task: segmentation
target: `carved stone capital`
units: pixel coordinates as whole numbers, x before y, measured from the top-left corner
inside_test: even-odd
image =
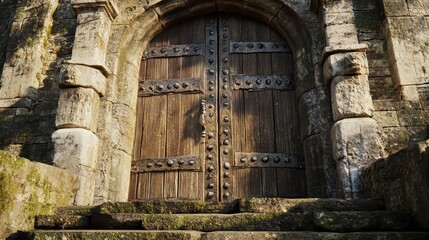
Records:
[[[332,79],[339,76],[347,76],[364,75],[368,75],[369,73],[368,61],[367,56],[365,52],[345,52],[343,53],[339,53],[333,54],[328,57],[324,63],[324,79],[326,86],[330,86]]]
[[[100,96],[104,96],[106,91],[106,77],[109,74],[104,74],[106,70],[103,71],[93,66],[82,65],[80,64],[75,64],[67,62],[62,67],[60,71],[60,87],[78,87],[91,88],[95,90]]]
[[[91,8],[103,8],[106,12],[109,17],[112,21],[117,17],[119,12],[115,4],[110,0],[72,0],[72,4],[74,9],[78,12],[82,9]]]

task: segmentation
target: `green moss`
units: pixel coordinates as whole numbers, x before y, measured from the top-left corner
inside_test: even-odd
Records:
[[[4,151],[0,151],[0,213],[7,212],[13,207],[14,202],[14,198],[16,194],[19,190],[19,186],[14,180],[15,177],[19,177],[25,167],[25,161],[22,159],[14,156]]]

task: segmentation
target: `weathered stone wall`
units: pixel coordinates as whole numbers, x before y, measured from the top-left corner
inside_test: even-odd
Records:
[[[74,201],[75,193],[78,187],[77,177],[68,171],[40,163],[31,162],[26,159],[17,157],[0,150],[0,239],[5,239],[9,234],[18,230],[26,230],[33,229],[35,216],[41,214],[52,214],[57,207],[71,205]]]
[[[55,128],[55,119],[59,94],[58,80],[59,68],[64,59],[70,58],[76,22],[76,17],[69,0],[35,1],[27,0],[25,1],[6,1],[1,5],[0,12],[6,14],[0,14],[2,18],[7,16],[11,18],[10,32],[8,44],[4,49],[4,70],[1,76],[0,99],[0,149],[4,149],[10,152],[39,162],[52,163],[52,152],[51,135]],[[12,5],[3,5],[9,2],[18,2],[15,10]],[[3,70],[3,65],[0,60],[0,65]],[[2,42],[3,36],[0,40],[0,47]]]
[[[418,226],[429,229],[429,140],[420,142],[409,149],[402,150],[386,159],[380,160],[365,170],[365,195],[368,197],[379,197],[384,198],[387,208],[393,210],[411,212]]]
[[[3,67],[6,55],[6,48],[8,43],[10,30],[14,15],[15,15],[16,7],[16,1],[14,0],[1,0],[0,3],[0,76],[2,75]],[[1,81],[0,84],[1,86]]]
[[[353,7],[356,27],[358,32],[358,37],[359,43],[363,43],[368,45],[367,56],[368,57],[369,73],[368,80],[369,78],[370,89],[373,100],[396,99],[397,92],[392,79],[388,60],[387,47],[385,37],[383,33],[383,10],[379,0],[353,0]]]

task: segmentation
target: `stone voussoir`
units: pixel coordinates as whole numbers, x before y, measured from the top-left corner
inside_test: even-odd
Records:
[[[368,211],[385,210],[384,200],[380,199],[326,199],[316,198],[296,199],[274,198],[247,198],[239,200],[239,208],[240,212],[265,213],[295,212],[310,211]]]

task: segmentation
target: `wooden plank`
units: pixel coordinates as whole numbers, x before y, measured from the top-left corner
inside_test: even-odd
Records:
[[[131,171],[133,173],[151,172],[170,171],[182,170],[193,171],[201,171],[201,161],[200,157],[195,155],[186,156],[182,156],[170,157],[154,158],[138,160],[132,162]]]
[[[194,44],[190,43],[192,44],[184,44],[176,45],[172,44],[161,46],[151,47],[147,49],[144,53],[143,57],[144,59],[155,58],[166,58],[186,56],[203,55],[204,53],[203,48],[204,50],[204,48],[203,44]],[[178,27],[173,27],[171,28],[167,30],[169,33],[173,32],[177,33],[174,28],[178,29],[176,28]],[[173,36],[170,33],[170,37],[176,37],[174,36]]]
[[[291,52],[290,48],[286,42],[277,42],[265,41],[261,40],[263,41],[242,41],[244,42],[232,41],[230,43],[230,52],[233,53],[239,53],[243,54],[250,53],[262,53],[285,52]],[[258,27],[258,29],[263,29],[261,30],[267,29],[267,25],[263,25],[262,28]]]
[[[129,201],[135,200],[137,196],[137,190],[138,178],[138,174],[133,174],[133,172],[130,176],[130,184],[128,198]]]
[[[276,136],[276,144],[278,152],[286,152],[296,154],[299,161],[302,161],[302,152],[299,128],[299,117],[296,105],[297,101],[294,91],[273,91],[274,109],[275,118]],[[277,189],[279,197],[306,197],[306,187],[305,170],[282,168],[277,168]],[[293,61],[292,56],[288,53],[277,53],[275,54],[271,54],[272,62],[272,69],[274,74],[293,74]],[[277,33],[272,30],[270,32],[270,37],[272,41],[281,41],[282,39]]]
[[[133,161],[132,163],[141,156],[141,149],[143,128],[143,124],[144,118],[143,120],[144,103],[143,98],[139,98],[137,99],[136,116],[136,125],[135,136],[133,152]],[[133,200],[137,198],[138,184],[139,181],[138,174],[131,174],[130,185],[129,196],[129,200]],[[141,63],[144,64],[146,63]]]
[[[151,111],[150,107],[155,103],[153,98],[143,98],[142,107],[142,115],[143,113],[142,122],[142,136],[140,148],[140,155],[137,159],[141,159],[147,157],[154,157],[155,155],[153,152],[154,148],[149,148],[147,144],[150,143],[150,139],[154,139],[154,132],[146,130],[150,129],[150,111]],[[137,192],[137,199],[150,199],[150,189],[151,173],[144,173],[139,175],[138,179]],[[145,73],[141,73],[140,79],[145,79],[149,78],[153,79],[155,76],[154,68],[155,69],[155,59],[150,59],[145,61],[146,65]],[[156,43],[153,40],[148,46],[152,46]],[[157,37],[153,38],[156,42]]]
[[[261,151],[268,152],[272,153],[275,152],[275,133],[272,89],[259,93],[259,107],[260,135]],[[262,180],[263,196],[272,197],[277,195],[277,181],[276,170],[273,168],[262,168]],[[271,67],[271,57],[270,53],[259,53],[257,56],[257,69],[258,75],[273,75]],[[262,23],[255,24],[256,30],[256,36],[259,41],[269,41],[269,27]],[[291,159],[286,158],[282,162],[279,156],[275,156],[271,160],[268,156],[262,158],[262,162],[268,160],[274,164],[283,162],[286,163]],[[267,86],[276,85],[279,79],[274,82],[270,79],[264,81]],[[258,79],[256,82],[258,86],[258,81],[262,81],[262,79]],[[282,46],[287,46],[286,44],[282,44]]]
[[[174,94],[167,95],[167,118],[166,141],[167,148],[166,151],[166,157],[170,157],[179,156],[180,154],[179,147],[180,149],[180,127],[182,119],[180,114],[181,100],[181,94],[178,93]],[[164,198],[178,198],[178,171],[170,171],[165,173],[164,178]],[[182,61],[181,57],[168,58],[168,79],[180,79],[180,74]],[[181,44],[180,39],[181,34],[180,27],[176,26],[171,28],[169,36],[169,44]],[[173,88],[177,88],[176,83],[171,83]],[[169,88],[169,84],[166,84],[167,88]],[[180,89],[181,84],[178,84]]]
[[[204,83],[201,78],[190,78],[188,79],[175,79],[153,80],[147,80],[139,82],[139,96],[153,96],[166,94],[179,93],[203,93],[204,89]],[[171,73],[175,72],[170,70]]]
[[[192,155],[199,155],[199,149],[200,135],[202,130],[199,124],[200,102],[200,96],[184,94],[182,96],[181,110],[183,119],[182,126],[181,144],[182,142],[181,155],[189,154]],[[185,171],[180,171],[179,176],[178,197],[181,198],[198,199],[199,195],[198,185],[199,181],[198,180],[199,174],[197,173]],[[200,71],[198,64],[201,64],[201,58],[193,56],[191,57],[187,57],[182,60],[181,78],[200,77],[196,71]],[[198,34],[194,30],[196,25],[201,24],[202,20],[195,20],[191,23],[193,26],[192,31],[188,26],[182,25],[180,29],[188,34],[182,34],[181,38],[182,42],[193,42],[196,37],[194,39],[194,34]]]
[[[261,152],[260,134],[259,109],[259,96],[257,92],[250,92],[246,91],[244,94],[245,118],[245,152]],[[249,182],[242,182],[241,184],[249,184],[249,196],[262,196],[261,173],[261,169],[257,168],[252,170],[251,168]],[[256,33],[255,22],[246,18],[241,18],[242,24],[242,32],[241,41],[256,41]],[[257,70],[257,55],[252,53],[243,55],[243,74],[254,75],[258,74]]]
[[[165,157],[166,141],[166,122],[167,100],[167,96],[151,96],[153,97],[148,97],[152,102],[149,113],[151,120],[149,120],[150,124],[151,125],[147,125],[148,132],[154,132],[152,139],[148,139],[146,146],[155,148],[153,152],[153,156],[149,156],[145,158],[152,158]],[[163,198],[164,178],[164,172],[151,172],[150,198],[153,199]],[[154,79],[164,79],[168,77],[168,59],[155,59],[154,75]],[[164,33],[159,34],[156,42],[156,46],[168,44],[168,39],[167,32],[162,32]]]
[[[150,179],[151,173],[140,173],[142,174],[138,174],[138,178],[136,198],[140,200],[145,199],[149,199],[150,197],[150,190],[149,192],[150,186]]]
[[[233,138],[232,144],[234,152],[243,152],[246,144],[245,133],[245,119],[244,96],[243,91],[232,91],[231,95],[232,109],[232,129],[226,134],[232,134]],[[235,168],[231,171],[233,176],[228,175],[234,185],[234,194],[233,198],[242,198],[249,195],[249,187],[247,183],[250,179],[250,169],[239,169]],[[230,70],[232,75],[243,74],[243,54],[235,54],[230,56],[231,62]],[[230,18],[230,28],[231,40],[241,39],[241,21],[237,18]]]

